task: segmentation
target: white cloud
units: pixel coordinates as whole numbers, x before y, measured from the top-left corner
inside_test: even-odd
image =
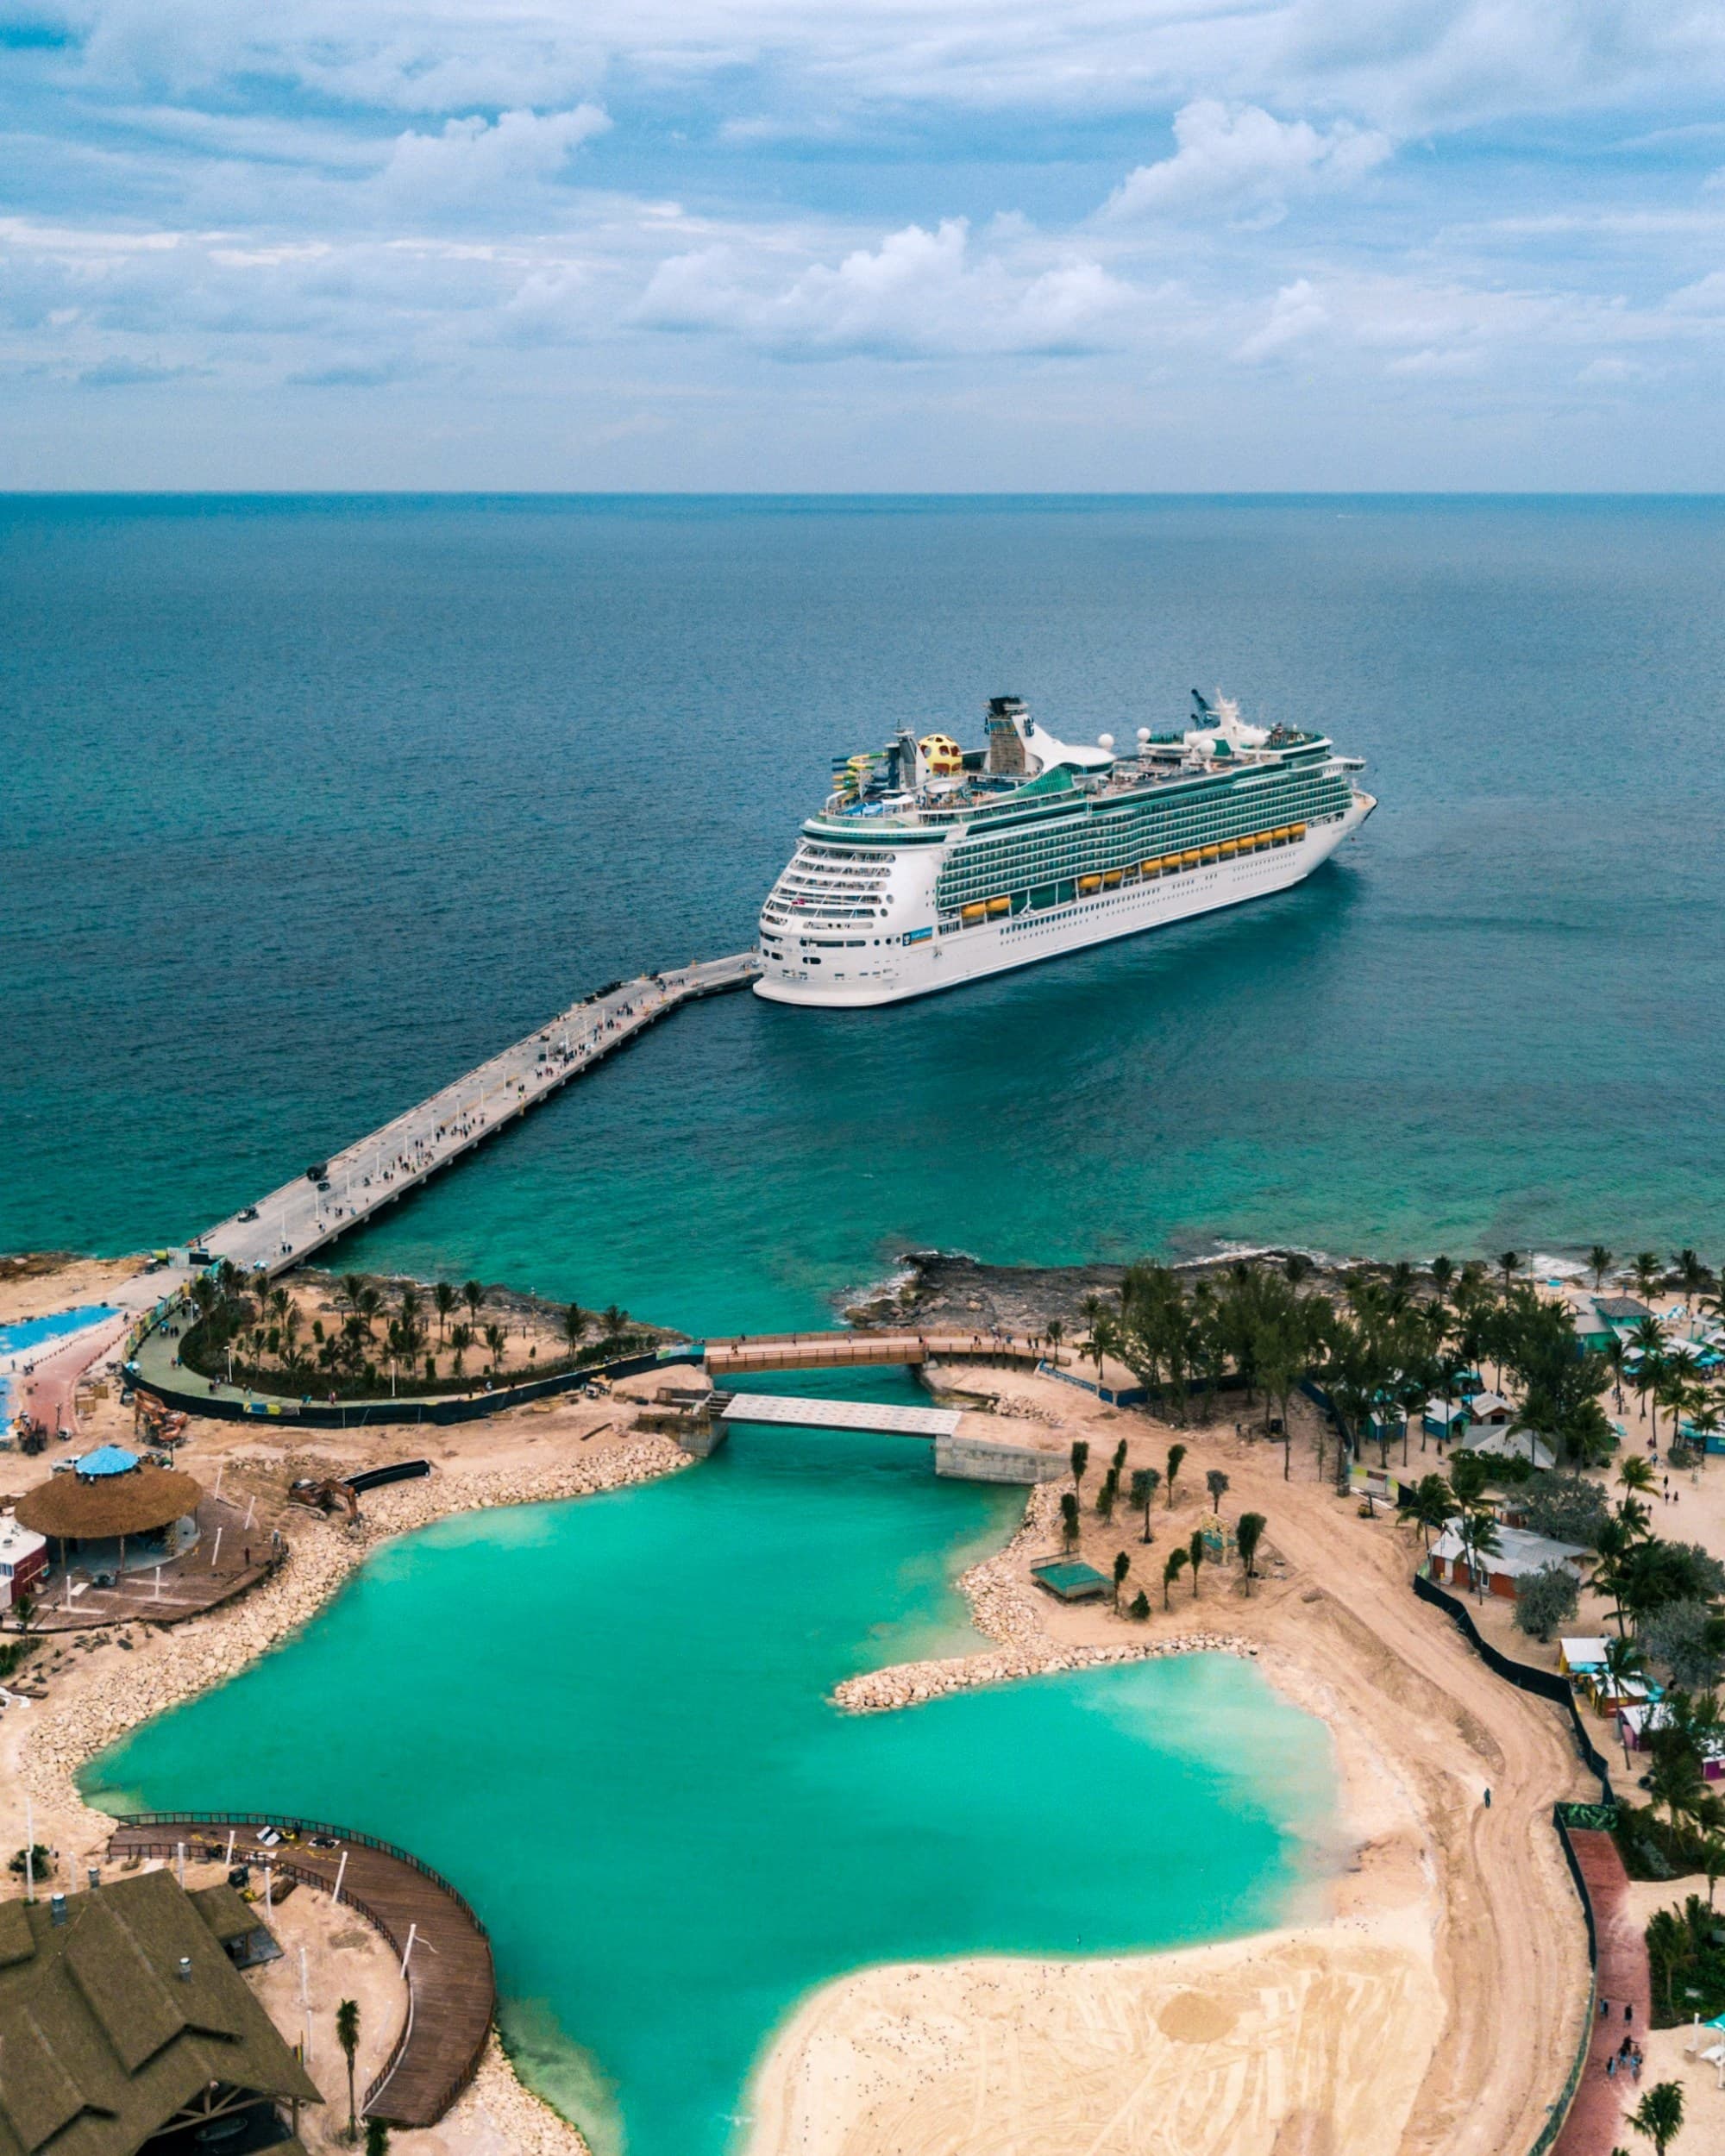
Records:
[[[1041,241],[1013,248],[975,249],[966,220],[955,217],[932,229],[913,225],[844,255],[836,267],[816,261],[776,288],[750,272],[734,245],[714,245],[668,259],[656,270],[634,317],[643,326],[675,330],[728,329],[787,354],[873,354],[894,359],[967,354],[1075,352],[1111,341],[1140,295],[1093,260],[1069,250],[1051,260]]]
[[[1236,356],[1249,362],[1268,358],[1328,327],[1330,314],[1308,280],[1302,279],[1278,291],[1263,323],[1239,343]]]
[[[578,147],[611,127],[609,116],[600,107],[585,103],[566,111],[542,115],[523,110],[504,111],[493,123],[479,116],[449,119],[437,135],[407,131],[397,138],[380,179],[383,188],[405,203],[419,206],[466,203],[557,178]]]
[[[1116,219],[1166,216],[1220,206],[1273,220],[1284,213],[1289,197],[1347,187],[1390,155],[1391,145],[1386,135],[1340,120],[1323,132],[1304,121],[1283,122],[1256,105],[1231,106],[1210,97],[1186,104],[1174,117],[1175,155],[1133,171],[1108,199],[1104,214]]]

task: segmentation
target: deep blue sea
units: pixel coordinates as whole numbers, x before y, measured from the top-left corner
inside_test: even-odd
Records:
[[[978,738],[983,699],[1013,691],[1074,736],[1179,722],[1193,686],[1239,695],[1248,717],[1318,724],[1365,757],[1380,812],[1337,862],[1295,893],[932,1000],[875,1012],[814,1014],[735,998],[684,1014],[351,1247],[351,1263],[478,1275],[704,1327],[809,1322],[912,1245],[944,1244],[1003,1262],[1123,1256],[1274,1239],[1392,1255],[1689,1244],[1725,1256],[1723,705],[1725,503],[1703,499],[124,499],[0,501],[0,1246],[122,1250],[192,1232],[516,1036],[588,987],[647,966],[740,948],[835,755],[878,744],[900,718]]]

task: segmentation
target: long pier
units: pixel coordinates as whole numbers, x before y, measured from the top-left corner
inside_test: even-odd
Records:
[[[687,1002],[749,986],[761,968],[752,950],[635,979],[571,1006],[524,1037],[323,1163],[321,1175],[302,1175],[211,1228],[193,1248],[248,1270],[283,1273],[376,1216]]]

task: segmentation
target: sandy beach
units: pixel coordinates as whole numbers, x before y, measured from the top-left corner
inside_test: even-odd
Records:
[[[1132,1464],[1159,1464],[1176,1439],[1189,1446],[1171,1514],[1157,1499],[1149,1551],[1131,1514],[1105,1526],[1085,1504],[1082,1555],[1106,1572],[1120,1548],[1135,1557],[1128,1596],[1208,1511],[1202,1476],[1214,1465],[1230,1476],[1226,1514],[1258,1508],[1270,1520],[1264,1577],[1248,1597],[1233,1576],[1176,1587],[1172,1610],[1137,1626],[1101,1607],[1057,1607],[1029,1585],[1028,1565],[1054,1539],[1026,1533],[1010,1556],[1017,1589],[982,1601],[982,1620],[1025,1667],[1063,1666],[1206,1635],[1255,1648],[1259,1666],[1294,1702],[1327,1721],[1336,1744],[1342,1803],[1310,1921],[1285,1931],[1180,1952],[1095,1962],[996,1959],[864,1971],[827,1986],[791,2018],[756,2078],[750,2156],[1322,2156],[1396,2151],[1494,2156],[1534,2140],[1581,2035],[1589,1994],[1582,1918],[1548,1819],[1554,1800],[1591,1794],[1558,1714],[1500,1683],[1408,1589],[1415,1546],[1387,1519],[1368,1525],[1317,1476],[1308,1435],[1296,1435],[1286,1482],[1281,1449],[1213,1429],[1168,1429],[1051,1380],[1012,1376],[1012,1390],[1046,1411],[1049,1443],[1086,1435],[1099,1464],[1125,1435]],[[1511,2001],[1520,2041],[1502,2042],[1501,2015],[1481,2002]],[[977,1677],[995,1674],[993,1655],[970,1658]]]

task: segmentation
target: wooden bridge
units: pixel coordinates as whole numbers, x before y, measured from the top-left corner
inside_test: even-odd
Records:
[[[715,1382],[764,1372],[874,1366],[916,1366],[932,1361],[963,1360],[1013,1363],[1034,1368],[1044,1350],[1025,1338],[944,1328],[927,1333],[911,1330],[841,1331],[708,1338],[702,1344],[704,1363]]]
[[[454,1888],[406,1851],[367,1835],[323,1824],[263,1813],[139,1813],[120,1817],[108,1845],[110,1860],[136,1855],[173,1860],[182,1847],[190,1861],[232,1858],[333,1894],[339,1882],[342,1900],[375,1927],[405,1961],[408,1997],[406,2018],[383,2068],[364,2094],[364,2115],[403,2128],[427,2128],[442,2117],[476,2071],[488,2037],[495,2006],[495,1984],[489,1941],[474,1912]],[[283,1839],[272,1846],[257,1840],[264,1828],[273,1828]]]

